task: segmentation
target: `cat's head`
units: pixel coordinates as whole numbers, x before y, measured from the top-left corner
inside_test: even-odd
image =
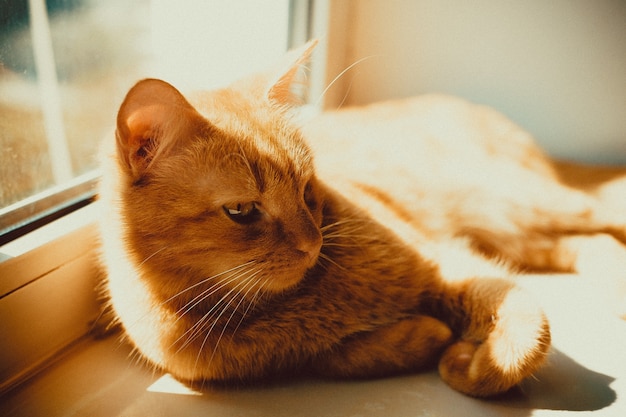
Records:
[[[309,44],[278,77],[255,76],[225,89],[198,95],[193,105],[175,88],[163,81],[152,79],[141,81],[130,90],[120,108],[117,119],[116,150],[121,216],[125,225],[126,245],[135,263],[150,274],[181,277],[181,286],[188,286],[207,278],[244,292],[253,287],[251,281],[262,282],[265,290],[280,291],[295,285],[316,262],[322,243],[321,231],[323,196],[314,173],[312,157],[298,130],[291,125],[287,114],[290,97],[289,90],[299,66],[309,55],[314,45]]]

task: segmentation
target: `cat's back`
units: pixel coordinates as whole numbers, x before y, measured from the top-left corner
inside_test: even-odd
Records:
[[[353,107],[323,113],[304,125],[305,135],[314,149],[321,169],[332,171],[334,166],[343,165],[342,171],[346,173],[345,160],[358,161],[357,172],[362,173],[362,167],[367,163],[372,168],[381,165],[387,168],[398,165],[406,174],[406,168],[413,167],[410,171],[420,175],[437,172],[441,174],[454,167],[461,168],[470,162],[481,165],[502,162],[511,163],[547,173],[552,172],[543,154],[530,135],[502,114],[489,107],[471,103],[458,97],[439,94],[429,94],[409,98],[379,102],[360,107]]]
[[[553,178],[555,174],[551,164],[529,134],[500,113],[488,107],[474,104],[459,98],[443,95],[423,95],[323,113],[304,125],[303,131],[315,154],[317,168],[321,178],[331,184],[358,205],[371,211],[373,200],[383,202],[389,209],[390,217],[382,211],[373,214],[384,223],[386,218],[396,217],[399,212],[419,229],[428,234],[444,233],[454,228],[455,213],[485,205],[487,201],[497,201],[493,210],[497,210],[501,201],[516,201],[518,192],[510,185],[533,183],[532,178]]]

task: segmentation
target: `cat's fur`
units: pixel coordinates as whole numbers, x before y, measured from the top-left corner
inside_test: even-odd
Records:
[[[103,262],[108,271],[107,295],[128,337],[146,359],[184,381],[248,382],[274,376],[308,373],[337,377],[372,377],[417,371],[437,364],[442,378],[455,389],[474,396],[488,396],[505,391],[533,373],[542,364],[550,346],[550,327],[540,307],[513,282],[510,265],[563,270],[575,268],[576,234],[603,232],[622,233],[624,229],[594,195],[563,185],[554,164],[545,157],[526,133],[495,111],[449,97],[427,96],[325,114],[298,127],[292,120],[289,86],[312,45],[289,57],[289,65],[274,78],[263,73],[237,83],[230,88],[183,97],[175,88],[160,80],[144,80],[130,90],[118,113],[116,137],[106,145],[101,196],[103,207]]]

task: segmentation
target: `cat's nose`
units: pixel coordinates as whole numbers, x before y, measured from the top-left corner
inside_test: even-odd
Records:
[[[303,254],[308,262],[307,268],[309,268],[313,266],[317,260],[322,244],[322,233],[308,210],[304,208],[300,210],[298,218],[297,217],[298,222],[293,225],[292,240],[294,249]]]
[[[317,260],[321,247],[322,243],[322,239],[321,235],[320,235],[313,238],[303,239],[298,242],[296,246],[296,249],[307,257],[309,263],[309,267],[313,266]]]

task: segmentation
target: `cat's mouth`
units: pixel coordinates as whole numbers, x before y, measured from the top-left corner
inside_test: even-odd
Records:
[[[303,280],[308,271],[317,265],[320,253],[320,248],[315,251],[297,251],[297,255],[291,257],[291,261],[281,267],[267,271],[267,278],[266,289],[272,292],[281,292],[294,287]]]

